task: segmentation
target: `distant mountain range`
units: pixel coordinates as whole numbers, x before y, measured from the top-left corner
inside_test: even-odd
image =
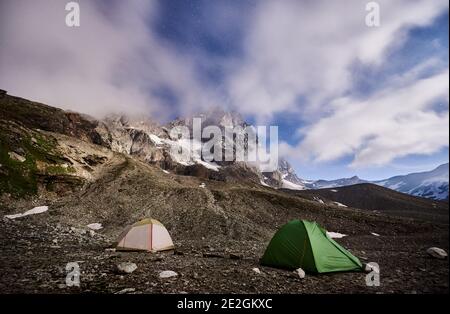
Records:
[[[442,165],[431,171],[419,173],[414,173],[401,176],[397,176],[383,180],[375,181],[364,180],[356,176],[348,178],[342,178],[334,180],[307,180],[300,177],[288,161],[281,157],[279,160],[278,170],[270,173],[260,173],[256,170],[255,175],[261,178],[261,184],[270,186],[276,188],[282,188],[294,190],[317,189],[321,189],[348,186],[364,183],[373,183],[400,192],[416,196],[439,200],[444,200],[448,199],[449,191],[449,163]],[[234,126],[238,125],[244,127],[249,125],[240,115],[234,112],[228,112],[218,109],[213,109],[207,112],[195,115],[195,117],[201,117],[203,121],[203,125],[216,125],[222,128],[226,126]],[[171,127],[177,125],[185,125],[192,128],[192,117],[177,119],[168,124],[166,127]],[[225,166],[225,163],[217,162],[221,167]],[[208,163],[200,163],[209,168]],[[225,172],[229,172],[224,168]]]
[[[416,196],[438,200],[448,200],[449,196],[449,162],[439,166],[433,170],[429,171],[396,176],[387,179],[374,181],[365,180],[355,176],[348,178],[344,178],[333,180],[320,180],[310,181],[299,179],[292,169],[285,178],[289,183],[283,185],[284,188],[296,190],[313,189],[327,189],[354,185],[364,183],[372,183],[378,185],[400,192]],[[291,169],[293,168],[280,163],[280,169]]]
[[[309,185],[309,188],[317,189],[328,188],[347,186],[362,183],[367,183],[368,181],[360,179],[358,176],[354,176],[350,178],[344,178],[333,180],[319,180],[315,181]]]
[[[449,196],[449,163],[447,163],[439,166],[431,171],[407,174],[408,175],[396,176],[392,177],[386,180],[376,181],[374,183],[394,190],[412,195],[417,196],[440,200],[448,200]]]

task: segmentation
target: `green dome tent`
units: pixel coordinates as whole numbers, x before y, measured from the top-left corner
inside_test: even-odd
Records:
[[[270,242],[260,262],[262,265],[280,268],[293,269],[301,268],[307,272],[316,273],[320,273],[362,270],[362,265],[358,258],[354,256],[327,235],[326,231],[315,222],[311,222],[303,220],[293,220],[280,228],[276,233]]]

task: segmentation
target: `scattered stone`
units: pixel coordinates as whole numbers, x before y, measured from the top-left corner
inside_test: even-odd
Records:
[[[261,270],[260,272],[259,268],[254,268],[252,269],[255,273],[260,274],[261,274]]]
[[[240,254],[236,253],[230,253],[229,256],[230,259],[234,260],[238,260],[243,258],[244,257]]]
[[[103,228],[102,224],[100,223],[90,223],[92,224],[88,224],[87,227],[92,230],[99,230]]]
[[[182,256],[184,255],[184,252],[180,251],[176,249],[175,249],[173,253],[175,254],[173,255],[177,255]]]
[[[64,289],[68,286],[65,284],[58,284],[58,288],[60,289]]]
[[[13,151],[20,155],[24,155],[26,154],[24,149],[22,147],[18,147]]]
[[[298,276],[300,279],[304,279],[306,275],[303,269],[301,268],[299,268],[294,271]]]
[[[159,275],[160,278],[169,278],[178,276],[178,274],[177,273],[173,271],[168,270],[166,271],[162,271]]]
[[[116,252],[116,248],[106,248],[105,251],[108,252]]]
[[[205,253],[207,252],[203,253],[203,257],[210,258],[224,258],[224,256],[218,253]]]
[[[125,274],[129,274],[133,272],[137,269],[137,265],[134,263],[128,262],[124,262],[117,265],[117,269],[119,272],[120,273]]]
[[[126,288],[121,290],[117,292],[115,293],[117,294],[124,294],[132,292],[134,292],[137,290],[134,288]]]
[[[376,271],[374,272],[379,273],[379,267],[376,263],[370,262],[365,265],[365,272],[369,272]]]
[[[12,159],[18,161],[22,163],[26,160],[26,158],[20,155],[15,152],[8,152],[8,154],[11,160]]]
[[[431,256],[438,259],[446,259],[448,255],[446,251],[442,249],[436,247],[432,247],[428,249],[427,248],[427,253]]]
[[[70,230],[72,233],[76,233],[82,235],[86,234],[86,230],[74,227],[71,227]]]

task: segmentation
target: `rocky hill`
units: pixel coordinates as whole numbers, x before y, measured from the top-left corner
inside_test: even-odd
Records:
[[[361,208],[372,212],[423,220],[441,222],[448,222],[449,216],[449,212],[448,203],[437,200],[432,200],[420,197],[416,197],[402,193],[370,183],[362,183],[360,184],[326,189],[322,189],[299,191],[288,191],[305,197],[308,199],[328,204],[332,204],[343,207]]]

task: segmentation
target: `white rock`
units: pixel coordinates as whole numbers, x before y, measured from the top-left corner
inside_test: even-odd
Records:
[[[379,237],[380,235],[377,233],[371,232],[372,235]]]
[[[260,274],[261,274],[261,270],[260,272],[259,268],[254,268],[252,269],[255,273]]]
[[[324,204],[324,201],[318,197],[314,196],[313,199],[314,200],[322,204]]]
[[[95,230],[99,230],[103,228],[101,223],[92,223],[90,224],[89,224],[86,226],[90,229]]]
[[[345,234],[343,234],[336,232],[328,232],[327,230],[326,234],[331,238],[342,238],[348,235]]]
[[[442,249],[436,247],[432,247],[428,249],[427,248],[427,253],[431,256],[438,259],[443,259],[447,258],[448,255],[446,251]]]
[[[21,162],[21,163],[25,161],[26,159],[26,158],[14,152],[8,152],[9,157],[14,160]]]
[[[301,268],[299,268],[294,271],[299,277],[301,279],[305,278],[306,275],[303,269]]]
[[[121,273],[129,274],[133,272],[137,269],[137,265],[134,263],[128,262],[124,262],[117,265],[118,272],[119,271]]]
[[[178,274],[177,273],[173,271],[168,270],[166,271],[162,271],[159,275],[160,278],[169,278],[178,276]]]
[[[117,294],[124,294],[128,293],[133,292],[137,289],[134,288],[126,288],[121,290],[117,292],[115,293]]]
[[[370,272],[375,271],[377,273],[379,273],[379,268],[378,264],[373,262],[370,262],[365,265],[365,270],[366,272]]]

